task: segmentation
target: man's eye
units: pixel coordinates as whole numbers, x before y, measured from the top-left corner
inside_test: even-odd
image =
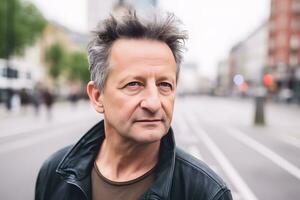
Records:
[[[135,81],[133,82],[131,82],[126,85],[126,87],[137,87],[142,86],[142,83]]]
[[[159,87],[163,88],[164,89],[172,90],[172,88],[173,88],[171,84],[167,82],[161,82],[160,84],[159,82]]]

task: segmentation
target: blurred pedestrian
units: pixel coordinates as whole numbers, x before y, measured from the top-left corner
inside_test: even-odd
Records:
[[[10,112],[12,108],[12,102],[13,90],[9,88],[6,90],[5,101],[5,106],[7,111]]]
[[[25,88],[24,88],[22,89],[21,89],[19,94],[20,98],[21,107],[22,113],[27,113],[29,104],[30,104],[31,100],[31,98],[29,94]]]
[[[88,47],[90,70],[92,79],[87,86],[87,92],[95,110],[104,115],[104,119],[92,128],[80,139],[76,145],[62,149],[50,157],[44,164],[40,170],[36,184],[35,200],[53,199],[58,200],[66,199],[73,200],[91,199],[96,200],[135,200],[139,199],[176,200],[232,200],[231,193],[219,176],[214,173],[207,165],[176,147],[171,122],[176,93],[176,85],[182,58],[181,54],[185,40],[187,36],[180,28],[174,15],[169,14],[162,18],[155,16],[143,20],[134,12],[130,12],[124,16],[116,18],[112,16],[104,21],[100,29],[95,32],[95,36]]]
[[[50,90],[47,88],[45,89],[44,90],[42,96],[43,96],[43,100],[45,104],[47,112],[47,115],[48,119],[52,119],[52,108],[54,101],[54,97]]]
[[[77,103],[79,99],[79,93],[78,95],[77,91],[71,91],[71,93],[70,93],[68,98],[71,103],[74,109],[77,105]]]
[[[33,90],[32,97],[32,102],[35,112],[36,116],[38,116],[39,115],[40,105],[42,101],[42,96],[40,87],[37,85],[36,85]]]

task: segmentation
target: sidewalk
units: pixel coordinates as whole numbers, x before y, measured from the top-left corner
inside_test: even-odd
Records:
[[[12,118],[17,118],[21,117],[21,118],[33,116],[36,116],[35,111],[33,105],[29,105],[26,109],[18,108],[14,110],[13,108],[11,111],[7,111],[4,104],[0,104],[0,123],[3,119]],[[64,109],[68,107],[72,108],[76,108],[77,107],[73,107],[70,102],[65,101],[63,102],[57,102],[54,104],[53,105],[53,110],[56,110],[53,112],[57,112],[58,109],[64,108]],[[43,104],[42,103],[39,110],[41,115],[38,115],[38,117],[42,117],[45,115],[46,111],[45,105]],[[77,106],[79,106],[79,107],[85,104],[88,104],[88,101],[79,101]]]
[[[52,128],[60,125],[79,121],[84,118],[91,118],[91,120],[98,118],[101,119],[101,115],[97,114],[90,105],[88,101],[81,101],[75,106],[67,102],[60,102],[53,105],[51,118],[49,118],[46,108],[42,105],[38,115],[36,115],[33,106],[29,107],[24,113],[22,109],[20,112],[7,112],[4,107],[0,107],[0,139],[21,134],[31,133],[48,128]]]

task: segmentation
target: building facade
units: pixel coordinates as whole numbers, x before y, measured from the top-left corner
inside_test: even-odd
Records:
[[[280,93],[281,90],[290,90],[293,94],[295,99],[299,99],[297,100],[300,101],[300,0],[273,0],[271,1],[270,28],[269,37],[268,66],[267,71],[272,74],[276,83],[277,89]]]
[[[28,91],[32,91],[37,84],[49,87],[54,84],[48,74],[49,69],[45,61],[45,55],[48,48],[55,43],[60,43],[66,50],[71,51],[85,50],[86,46],[88,42],[88,36],[84,34],[79,33],[72,31],[61,25],[54,22],[50,22],[45,28],[40,38],[38,38],[34,45],[28,47],[24,50],[24,54],[20,56],[12,56],[8,64],[6,59],[0,59],[0,103],[8,100],[11,95],[19,92],[24,89]],[[9,68],[6,66],[9,65]]]
[[[227,82],[227,87],[231,87],[228,90],[230,91],[239,90],[239,85],[234,84],[234,77],[238,75],[238,76],[242,77],[243,90],[245,89],[252,93],[251,91],[257,87],[262,84],[262,81],[265,69],[267,65],[268,57],[268,42],[269,24],[268,22],[264,22],[245,39],[237,44],[231,49],[228,60],[226,63],[227,70],[220,68],[219,73],[219,77],[223,77],[228,76],[230,83]],[[224,68],[223,63],[220,67]]]
[[[150,8],[154,8],[158,6],[158,0],[88,0],[88,7],[87,5],[88,13],[88,29],[89,31],[94,30],[98,23],[102,20],[109,16],[109,14],[113,12],[117,12],[121,9],[129,7],[130,8],[134,8],[138,10],[146,10]]]

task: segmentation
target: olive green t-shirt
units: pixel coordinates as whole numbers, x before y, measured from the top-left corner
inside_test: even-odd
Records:
[[[95,163],[91,173],[92,191],[92,200],[136,200],[144,194],[147,190],[151,186],[155,179],[154,168],[149,171],[143,175],[133,180],[128,181],[124,182],[118,182],[112,181],[104,177],[100,172],[97,167]]]

